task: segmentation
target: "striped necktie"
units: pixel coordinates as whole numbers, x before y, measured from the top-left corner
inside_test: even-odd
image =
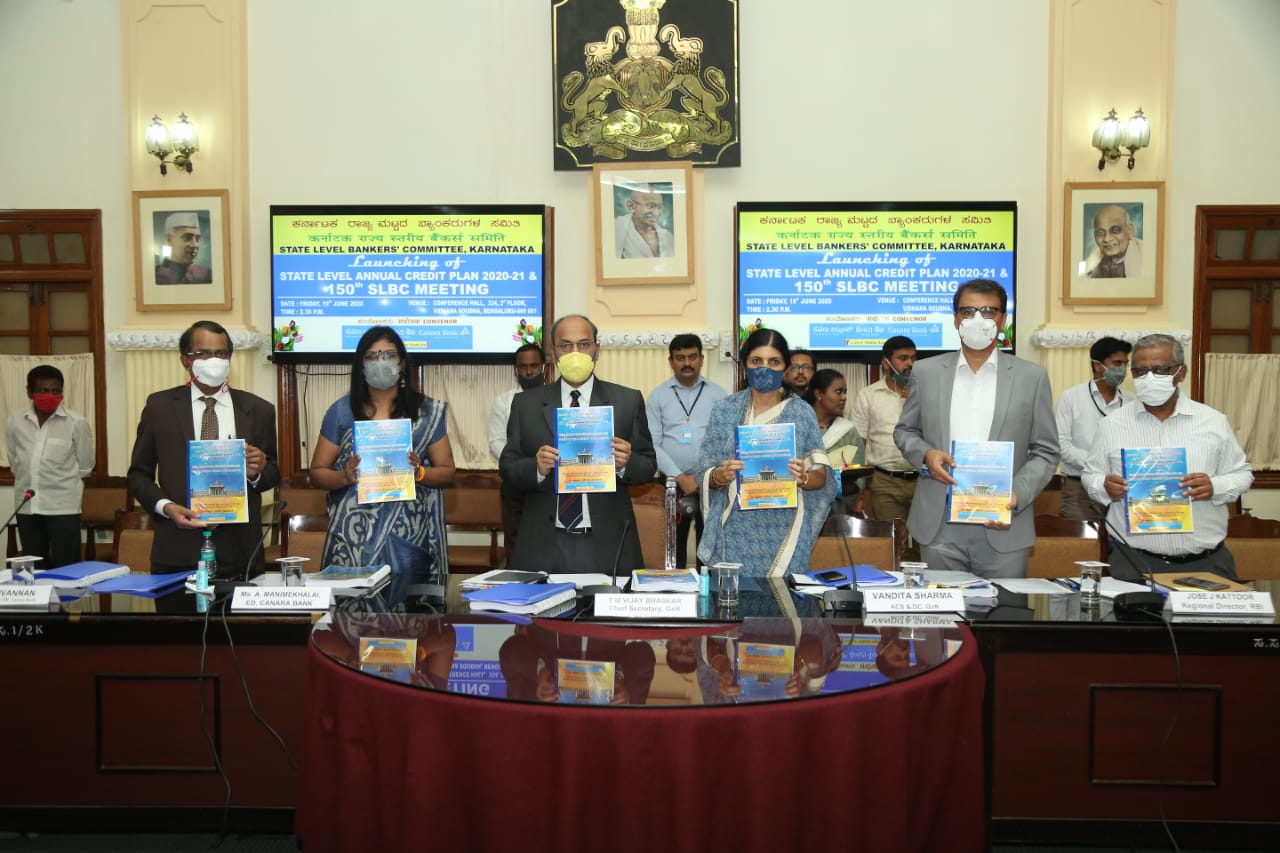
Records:
[[[575,531],[583,520],[583,499],[581,493],[569,493],[560,496],[558,517],[564,529],[568,531]],[[571,399],[570,408],[580,407],[580,391],[575,389],[570,392]]]
[[[216,398],[208,396],[198,398],[204,403],[206,408],[202,415],[200,435],[200,440],[216,440],[218,436],[218,420],[215,410]]]

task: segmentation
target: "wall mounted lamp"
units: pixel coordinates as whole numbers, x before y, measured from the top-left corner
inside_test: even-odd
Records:
[[[147,127],[145,135],[147,151],[160,159],[160,170],[162,175],[167,175],[168,159],[172,154],[172,164],[190,174],[193,170],[190,156],[199,150],[199,141],[196,129],[185,113],[181,113],[172,134],[157,114]]]
[[[1150,123],[1140,107],[1127,122],[1121,122],[1113,107],[1107,116],[1098,124],[1093,133],[1092,146],[1100,151],[1101,155],[1098,164],[1099,171],[1103,170],[1106,164],[1118,160],[1122,155],[1122,148],[1129,152],[1127,165],[1130,170],[1134,169],[1136,162],[1136,152],[1141,149],[1147,147],[1150,141]]]

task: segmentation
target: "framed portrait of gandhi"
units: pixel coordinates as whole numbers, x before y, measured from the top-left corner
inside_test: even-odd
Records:
[[[1063,303],[1070,304],[1123,305],[1156,305],[1162,303],[1163,208],[1164,186],[1162,182],[1135,182],[1131,183],[1067,183],[1065,187]]]
[[[231,307],[231,286],[227,191],[138,191],[133,193],[134,226],[136,231],[137,307],[139,311],[168,311],[188,307],[227,309]]]
[[[633,164],[595,165],[592,171],[592,185],[597,281],[603,285],[626,284],[690,284],[693,280],[692,202],[691,198],[692,166],[686,162],[682,164]]]

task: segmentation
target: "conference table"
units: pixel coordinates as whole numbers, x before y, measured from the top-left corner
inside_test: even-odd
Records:
[[[981,728],[984,679],[970,630],[945,618],[927,628],[815,617],[812,603],[782,590],[795,607],[731,622],[607,623],[463,613],[434,615],[339,609],[315,628],[311,639],[296,834],[307,852],[356,850],[706,851],[711,850],[982,850],[984,827]]]

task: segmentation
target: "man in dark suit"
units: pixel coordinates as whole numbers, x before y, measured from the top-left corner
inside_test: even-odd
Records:
[[[279,483],[274,406],[253,394],[229,388],[227,378],[234,347],[225,328],[211,321],[199,321],[184,332],[179,341],[180,360],[192,378],[188,384],[150,394],[140,419],[127,478],[129,492],[157,518],[151,557],[153,572],[168,572],[195,569],[204,529],[209,526],[188,505],[188,441],[203,438],[239,438],[245,440],[249,523],[216,526],[213,536],[220,576],[242,577],[251,554],[255,553],[261,534],[261,495]],[[263,562],[260,550],[255,557],[252,574],[262,572]]]
[[[587,318],[576,314],[558,319],[551,328],[549,345],[561,377],[554,383],[524,391],[513,398],[507,429],[507,442],[500,459],[501,479],[526,493],[525,508],[511,565],[515,569],[557,572],[611,572],[616,558],[619,572],[629,572],[644,565],[628,487],[649,482],[658,469],[641,392],[594,378],[594,367],[599,351],[597,327]],[[613,406],[614,437],[611,445],[617,473],[616,492],[583,495],[580,504],[556,492],[555,466],[560,456],[555,445],[556,409],[577,406]]]
[[[908,517],[909,531],[921,546],[922,558],[932,569],[969,571],[987,577],[1023,577],[1035,538],[1033,502],[1058,467],[1059,451],[1049,379],[1044,368],[998,351],[998,334],[1005,326],[1007,294],[997,282],[979,279],[963,283],[953,296],[954,321],[961,338],[961,350],[915,363],[912,384],[893,438],[904,456],[921,474]],[[955,463],[950,453],[952,440],[1013,442],[1012,525],[945,523],[948,486],[955,483],[950,472]]]

